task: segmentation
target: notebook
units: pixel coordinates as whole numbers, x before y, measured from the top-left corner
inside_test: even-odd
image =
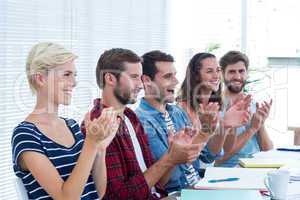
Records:
[[[239,159],[239,163],[242,167],[249,168],[279,168],[283,166],[292,164],[296,162],[300,162],[294,159],[286,158],[241,158]]]
[[[251,189],[255,190],[266,191],[266,187],[264,184],[264,179],[269,171],[273,169],[265,169],[243,168],[233,168],[211,167],[207,167],[204,178],[199,181],[199,182],[194,185],[195,189],[214,190],[219,190],[217,189],[226,190],[233,190],[237,189],[242,190],[251,190]],[[228,179],[230,178],[234,181],[229,181],[211,182],[211,180],[217,180]],[[237,178],[239,179],[232,179]]]
[[[183,189],[181,193],[181,200],[197,200],[201,199],[216,200],[263,200],[263,199],[259,191],[255,190],[187,190]]]

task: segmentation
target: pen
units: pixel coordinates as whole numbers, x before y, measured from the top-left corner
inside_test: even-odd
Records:
[[[226,178],[224,179],[216,179],[208,180],[209,183],[226,182],[227,181],[236,181],[240,179],[241,178]]]

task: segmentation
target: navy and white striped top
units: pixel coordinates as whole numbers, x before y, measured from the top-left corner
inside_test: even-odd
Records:
[[[38,152],[48,157],[57,170],[60,175],[65,182],[73,170],[73,169],[77,161],[83,146],[84,138],[83,134],[81,133],[80,128],[76,121],[72,119],[65,119],[66,124],[72,133],[74,137],[75,141],[74,145],[68,148],[57,143],[52,140],[46,136],[32,123],[24,121],[19,124],[14,130],[12,137],[12,146],[13,166],[15,174],[21,179],[27,191],[29,199],[52,199],[47,193],[39,184],[33,176],[30,171],[23,171],[20,167],[19,163],[17,162],[19,157],[23,152],[28,151],[33,151]],[[86,184],[83,192],[81,196],[81,200],[88,200],[99,199],[92,176],[90,175]]]

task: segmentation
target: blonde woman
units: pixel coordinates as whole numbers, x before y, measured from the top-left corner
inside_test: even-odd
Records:
[[[76,84],[76,70],[74,60],[78,57],[60,45],[52,43],[39,43],[32,48],[28,56],[26,64],[26,71],[29,84],[32,90],[36,95],[36,104],[34,109],[14,130],[12,137],[12,145],[13,165],[15,174],[21,179],[27,191],[29,199],[60,199],[64,200],[87,199],[98,199],[104,195],[106,188],[106,173],[105,158],[106,148],[114,137],[119,125],[117,118],[116,112],[109,108],[105,110],[99,118],[91,121],[89,113],[86,114],[85,119],[87,130],[85,140],[76,121],[72,119],[59,118],[58,113],[59,104],[69,105],[72,97],[72,91]]]

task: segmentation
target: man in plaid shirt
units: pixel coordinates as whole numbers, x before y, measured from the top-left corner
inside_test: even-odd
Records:
[[[101,115],[101,112],[104,107],[112,107],[120,112],[120,125],[117,134],[107,149],[106,157],[107,171],[107,190],[104,199],[116,199],[120,200],[124,199],[158,199],[166,195],[163,188],[169,178],[171,172],[177,164],[182,163],[191,162],[199,156],[201,146],[196,144],[190,144],[191,138],[181,139],[187,136],[184,132],[175,136],[169,136],[169,149],[163,157],[154,163],[145,132],[134,112],[125,106],[136,101],[137,95],[142,87],[141,78],[142,72],[141,59],[134,52],[124,49],[111,49],[103,53],[99,59],[96,70],[97,83],[102,91],[102,100],[97,98],[94,102],[94,106],[91,112],[91,118],[94,119]],[[84,122],[81,128],[85,132]]]

